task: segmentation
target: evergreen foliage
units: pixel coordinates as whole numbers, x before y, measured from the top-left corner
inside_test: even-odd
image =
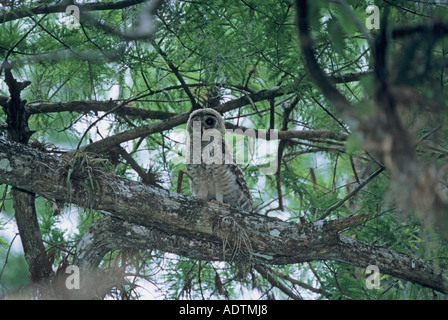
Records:
[[[299,42],[295,3],[291,0],[171,0],[160,3],[154,17],[155,31],[149,39],[127,40],[85,19],[82,11],[80,29],[69,29],[66,23],[68,15],[63,12],[32,14],[0,23],[0,61],[16,62],[11,72],[18,81],[32,82],[21,94],[32,114],[27,124],[34,133],[29,144],[62,154],[112,135],[191,111],[194,102],[204,106],[223,103],[280,85],[282,95],[251,103],[223,114],[227,122],[247,128],[288,131],[324,130],[334,134],[347,135],[348,139],[333,139],[323,135],[307,139],[292,138],[279,140],[274,156],[279,156],[279,169],[274,175],[261,175],[259,168],[265,159],[258,158],[241,164],[259,214],[294,222],[347,218],[353,215],[366,215],[366,219],[342,231],[343,235],[410,255],[438,262],[443,269],[448,253],[445,231],[424,211],[402,203],[396,185],[401,183],[379,156],[373,152],[363,129],[368,121],[349,122],[310,78]],[[295,299],[445,299],[446,295],[405,280],[381,274],[379,289],[367,289],[367,271],[336,261],[312,261],[296,265],[265,266],[271,277],[247,264],[213,261],[199,261],[156,250],[122,250],[106,254],[100,268],[122,275],[122,285],[113,288],[107,296],[116,299],[160,298],[167,299]],[[380,30],[366,30],[371,37],[379,36],[383,30],[448,21],[448,6],[442,1],[319,1],[309,1],[310,32],[318,63],[363,120],[372,118],[371,126],[381,129],[376,117],[383,111],[375,104],[374,51],[356,22],[365,26],[367,5],[377,5],[380,13]],[[405,103],[398,103],[398,113],[404,126],[415,137],[417,157],[438,167],[438,189],[442,195],[446,194],[447,123],[446,94],[448,58],[447,37],[424,33],[391,40],[387,48],[385,64]],[[183,125],[123,143],[122,150],[114,149],[102,154],[98,163],[90,163],[90,183],[85,187],[93,192],[99,188],[94,172],[99,171],[141,181],[150,176],[159,187],[176,192],[179,171],[186,166],[176,161],[185,135]],[[68,204],[54,203],[37,195],[36,212],[46,251],[54,270],[71,262],[79,239],[89,225],[105,214]],[[0,296],[19,294],[30,279],[16,232],[10,185],[0,185]],[[135,30],[146,4],[141,2],[119,9],[91,11],[89,17],[121,32]],[[73,101],[110,101],[124,107],[108,111],[69,105],[56,111],[38,111],[42,106]],[[0,6],[5,13],[38,7],[38,1],[24,0]],[[161,112],[142,116],[127,114],[125,107]],[[355,193],[355,188],[384,165],[385,169]],[[139,173],[122,153],[129,155],[146,174]],[[191,197],[186,176],[180,192]],[[8,85],[1,81],[0,95],[9,96]],[[0,108],[0,129],[6,121],[6,112]],[[342,80],[343,75],[362,74],[349,81]],[[425,101],[420,104],[411,88]],[[401,190],[411,186],[399,185]]]

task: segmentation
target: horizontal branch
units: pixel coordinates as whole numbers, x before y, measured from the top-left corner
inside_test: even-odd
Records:
[[[5,14],[1,16],[0,23],[11,21],[39,14],[47,14],[65,12],[67,8],[68,4],[52,4],[50,5],[40,5],[33,8],[25,7],[25,6],[14,9]],[[81,11],[98,11],[113,10],[122,9],[140,4],[149,1],[147,0],[121,0],[123,1],[107,2],[99,2],[93,3],[75,4]]]
[[[400,38],[413,35],[417,33],[425,34],[437,37],[448,36],[448,23],[434,19],[435,20],[427,24],[419,24],[404,26],[399,26],[392,29],[390,33],[393,38]]]
[[[78,113],[99,112],[108,112],[116,108],[118,109],[112,113],[122,116],[138,117],[142,119],[152,119],[167,120],[180,114],[170,112],[134,107],[130,105],[125,105],[118,108],[119,102],[114,100],[104,101],[99,101],[81,100],[79,101],[60,102],[50,103],[37,103],[28,105],[26,109],[29,114],[43,114],[61,112],[74,112]],[[256,138],[268,140],[275,139],[283,140],[284,139],[301,139],[305,140],[316,139],[329,139],[339,141],[345,141],[349,135],[343,133],[337,133],[325,130],[298,130],[278,131],[274,137],[269,130],[259,130],[235,125],[226,121],[226,129],[240,130],[243,135],[249,135],[253,132]],[[7,101],[8,97],[4,96],[0,96],[0,106],[3,100]]]
[[[326,130],[299,130],[277,131],[276,134],[271,137],[271,132],[268,130],[263,130],[253,129],[241,126],[238,126],[228,122],[225,122],[226,128],[234,130],[239,130],[244,135],[251,135],[253,131],[255,134],[256,138],[261,139],[271,140],[276,139],[282,140],[293,139],[301,139],[305,140],[316,139],[330,139],[340,141],[345,141],[348,137],[348,135],[344,133],[337,133]],[[235,131],[236,133],[239,131]]]
[[[108,150],[112,147],[121,143],[131,140],[167,130],[169,130],[179,125],[184,124],[187,122],[189,116],[189,112],[186,112],[162,121],[146,125],[133,129],[119,133],[88,145],[82,148],[82,151],[100,153]],[[258,92],[232,100],[222,104],[215,108],[218,112],[224,113],[252,103],[283,95],[284,93],[280,87],[273,87],[273,88],[262,90]]]
[[[95,267],[106,252],[126,245],[150,249],[157,248],[195,259],[228,261],[247,260],[275,265],[290,264],[316,260],[335,260],[364,268],[372,264],[378,266],[381,273],[388,274],[429,287],[448,294],[445,284],[446,271],[435,263],[400,253],[383,247],[371,245],[339,234],[343,230],[365,218],[358,215],[343,219],[328,221],[321,221],[297,224],[262,215],[241,212],[228,207],[191,198],[116,176],[104,174],[96,178],[101,187],[92,198],[82,186],[83,175],[76,171],[71,173],[70,188],[63,173],[68,164],[62,158],[41,152],[23,145],[12,142],[0,136],[0,183],[8,184],[40,195],[46,198],[106,212],[112,217],[105,218],[90,227],[83,236],[78,248],[78,263],[84,267]]]
[[[61,102],[49,103],[38,103],[28,105],[26,109],[29,114],[43,114],[61,112],[74,112],[78,113],[99,112],[107,112],[118,106],[118,102],[113,100],[105,101],[91,101],[82,100],[78,101]],[[329,139],[341,141],[345,141],[349,135],[342,133],[336,133],[325,130],[312,130],[294,131],[279,131],[275,139],[290,139],[294,138],[301,139]],[[118,115],[123,115],[133,117],[138,117],[142,119],[153,119],[166,120],[179,114],[164,111],[152,110],[125,105],[112,112]],[[245,127],[235,125],[226,121],[226,128],[235,130],[239,129],[244,133],[252,129]],[[259,130],[253,129],[257,138],[269,140],[271,139],[269,131],[263,132],[263,134],[259,134]],[[3,100],[9,100],[4,96],[0,96],[0,105]]]
[[[363,77],[366,76],[371,75],[373,74],[373,70],[366,70],[368,71],[356,72],[352,72],[337,74],[333,74],[329,76],[330,81],[334,83],[346,83],[358,81]]]
[[[78,113],[99,112],[108,112],[122,103],[116,100],[102,101],[81,100],[77,101],[62,102],[48,103],[38,103],[27,105],[27,112],[30,114],[42,114],[60,112],[74,112]],[[158,119],[163,120],[176,115],[175,113],[134,107],[130,105],[125,105],[112,112],[118,115],[123,115],[142,118],[140,119]],[[2,96],[0,96],[0,105],[2,100]]]

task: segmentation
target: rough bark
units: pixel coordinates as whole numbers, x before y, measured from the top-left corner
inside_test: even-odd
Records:
[[[32,282],[39,282],[43,279],[50,278],[53,274],[52,269],[46,253],[37,219],[35,207],[35,194],[23,191],[13,188],[11,194],[13,201],[13,207],[16,212],[15,217],[21,238],[24,251],[25,258],[28,264],[30,273],[30,278]]]
[[[37,219],[35,204],[35,194],[19,188],[14,187],[11,192],[13,202],[14,214],[16,222],[20,235],[26,261],[28,265],[31,280],[33,285],[48,281],[53,274],[50,262],[46,253]],[[28,120],[29,116],[25,108],[26,100],[22,100],[20,96],[23,89],[31,83],[27,82],[20,82],[15,79],[11,71],[12,65],[5,62],[3,65],[5,74],[5,81],[8,87],[10,95],[9,99],[0,103],[6,116],[6,131],[9,138],[14,141],[22,144],[26,144],[33,133],[28,126]],[[38,287],[34,286],[36,296],[41,294],[37,291]]]
[[[262,215],[245,213],[223,206],[198,200],[112,175],[100,177],[102,188],[96,193],[96,201],[92,201],[88,194],[76,180],[76,172],[69,191],[64,177],[58,176],[67,165],[62,158],[35,150],[0,137],[0,183],[6,183],[50,199],[74,204],[83,207],[87,206],[105,213],[105,217],[90,227],[85,233],[79,244],[76,263],[84,269],[94,269],[108,251],[124,248],[156,249],[174,253],[195,259],[229,261],[251,261],[258,263],[277,265],[298,263],[316,260],[335,260],[364,268],[372,264],[378,265],[381,273],[388,274],[429,287],[441,292],[448,293],[446,286],[446,271],[436,263],[407,255],[379,246],[375,246],[340,235],[341,231],[365,218],[358,216],[337,220],[300,223],[293,223]]]

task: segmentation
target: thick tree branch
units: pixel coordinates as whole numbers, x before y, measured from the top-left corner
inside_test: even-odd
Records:
[[[44,247],[36,213],[35,202],[35,193],[19,189],[14,186],[11,192],[13,202],[14,214],[16,222],[20,235],[26,261],[28,265],[31,280],[34,284],[38,282],[47,281],[53,274],[52,268]],[[21,91],[31,83],[27,82],[18,82],[14,77],[11,71],[11,65],[6,65],[5,72],[5,81],[9,88],[10,98],[3,104],[3,108],[6,115],[7,131],[8,137],[15,142],[22,144],[26,144],[33,133],[28,126],[28,121],[29,115],[25,109],[26,101],[21,99]]]
[[[46,254],[46,251],[42,241],[42,237],[36,214],[35,201],[35,194],[23,191],[16,188],[13,188],[11,192],[15,214],[14,216],[18,227],[24,252],[24,255],[27,262],[31,281],[34,283],[42,282],[43,280],[51,278],[53,275],[51,264]]]
[[[290,264],[316,260],[334,260],[348,263],[363,268],[371,264],[377,265],[382,273],[392,275],[446,293],[446,270],[435,263],[406,255],[386,248],[373,246],[338,234],[343,230],[360,221],[364,216],[355,216],[344,219],[297,224],[262,215],[245,213],[223,206],[202,201],[115,176],[98,176],[102,188],[97,192],[95,201],[89,201],[88,193],[76,179],[82,179],[73,172],[70,190],[67,190],[66,176],[58,176],[66,165],[62,158],[43,153],[0,137],[0,183],[5,183],[31,192],[35,192],[46,198],[71,203],[80,206],[88,206],[96,210],[109,213],[112,218],[105,218],[88,229],[78,247],[78,263],[84,267],[95,268],[105,253],[110,250],[134,245],[140,248],[157,248],[195,259],[228,261],[247,260],[275,265]],[[240,245],[238,252],[231,254],[233,245]],[[228,247],[222,245],[225,239]]]

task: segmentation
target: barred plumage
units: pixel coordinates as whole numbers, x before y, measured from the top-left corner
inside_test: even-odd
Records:
[[[190,177],[190,188],[193,195],[205,200],[215,200],[242,210],[250,212],[253,210],[253,201],[242,171],[236,162],[232,152],[228,147],[224,139],[224,135],[226,131],[224,121],[222,117],[217,111],[208,108],[194,111],[191,115],[187,123],[187,130],[189,138],[188,149],[189,153],[187,167]]]

